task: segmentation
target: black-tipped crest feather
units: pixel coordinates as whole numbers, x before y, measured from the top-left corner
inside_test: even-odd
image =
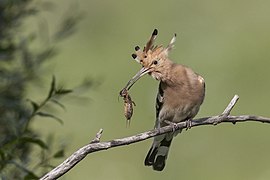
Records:
[[[158,32],[157,28],[156,30],[155,28],[150,38],[145,47],[144,52],[148,52],[149,48],[150,50],[153,45],[155,39],[156,39]]]
[[[140,49],[140,47],[139,46],[135,46],[135,51],[141,50]]]
[[[137,55],[136,54],[132,54],[133,59],[136,59],[137,57]]]

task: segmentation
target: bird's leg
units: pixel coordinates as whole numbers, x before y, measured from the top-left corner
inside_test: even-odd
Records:
[[[187,121],[186,119],[186,130],[191,129],[192,125],[192,119],[188,119]]]
[[[165,123],[171,126],[172,126],[172,131],[175,132],[177,128],[177,123],[172,122],[167,120],[164,120]]]
[[[161,126],[159,121],[156,121],[155,129],[159,130],[158,131],[159,134],[160,132],[160,130]]]

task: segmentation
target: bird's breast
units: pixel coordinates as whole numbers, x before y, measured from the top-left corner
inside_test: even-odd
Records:
[[[197,92],[193,90],[189,89],[188,89],[184,86],[180,87],[168,87],[164,89],[163,101],[163,105],[161,109],[159,114],[159,118],[160,122],[167,120],[176,123],[187,120],[188,118],[192,118],[198,113],[201,103],[199,96],[202,96]]]

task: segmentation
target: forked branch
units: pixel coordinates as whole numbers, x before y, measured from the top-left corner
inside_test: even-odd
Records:
[[[170,125],[159,129],[155,129],[132,136],[119,139],[115,139],[107,142],[100,142],[101,135],[103,130],[101,129],[97,134],[95,138],[88,144],[84,146],[75,152],[62,163],[42,177],[41,180],[50,180],[59,178],[70,170],[78,163],[85,158],[88,154],[99,151],[105,150],[119,146],[127,145],[135,143],[166,133],[176,130],[183,129],[188,127],[192,127],[204,125],[216,125],[220,123],[224,123],[227,122],[235,124],[235,123],[240,122],[253,121],[265,123],[270,123],[270,118],[260,116],[250,115],[231,116],[230,113],[240,96],[235,95],[231,101],[225,109],[221,115],[207,117],[195,119],[188,123],[186,122],[181,122],[173,126]]]

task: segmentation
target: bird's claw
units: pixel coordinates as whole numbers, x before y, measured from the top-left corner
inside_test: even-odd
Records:
[[[163,121],[172,127],[172,131],[175,132],[177,128],[177,123],[172,122],[167,120]]]
[[[192,125],[192,120],[190,119],[189,118],[186,122],[186,130],[191,129]]]

